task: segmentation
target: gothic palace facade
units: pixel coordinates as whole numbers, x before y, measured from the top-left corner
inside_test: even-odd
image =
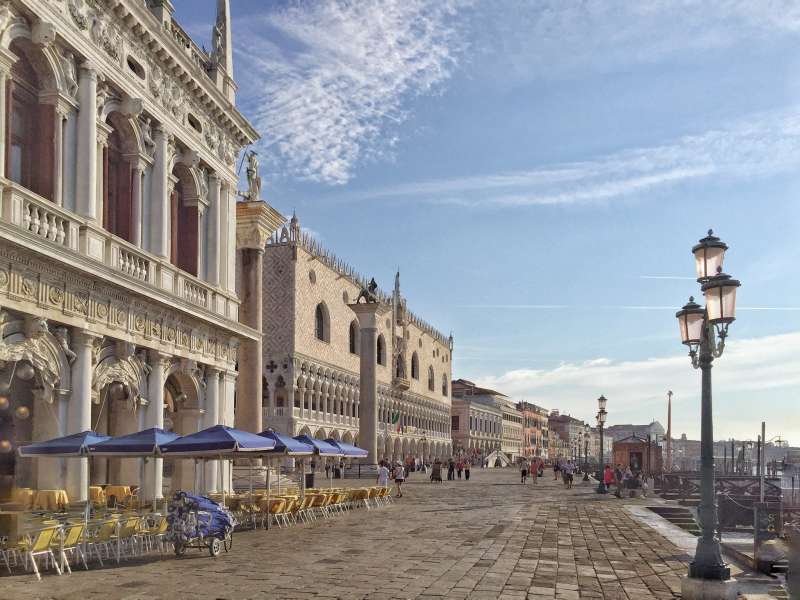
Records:
[[[267,245],[264,256],[264,294],[263,307],[264,423],[278,431],[358,443],[359,427],[359,322],[348,304],[354,302],[366,282],[354,274],[353,270],[300,230],[298,219],[294,217]],[[400,293],[398,273],[393,293],[377,295],[386,315],[379,320],[377,335],[377,372],[378,458],[391,459],[449,457],[452,452],[450,431],[452,351],[453,341],[409,311]]]
[[[0,260],[0,414],[0,468],[5,482],[34,488],[66,488],[72,500],[85,500],[88,478],[97,483],[139,483],[139,461],[84,459],[37,461],[19,459],[13,451],[18,444],[93,429],[116,436],[154,425],[186,434],[217,423],[233,424],[237,353],[242,344],[259,342],[257,330],[239,324],[240,301],[236,293],[236,158],[242,148],[257,139],[257,133],[235,107],[228,0],[219,0],[213,53],[200,49],[173,19],[170,0],[3,0],[0,4]],[[170,479],[173,487],[191,487],[195,474],[190,461],[176,461],[142,480],[146,494]],[[217,480],[216,464],[208,463],[205,479],[212,490]]]

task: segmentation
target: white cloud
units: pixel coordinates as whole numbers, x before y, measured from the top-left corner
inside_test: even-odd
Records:
[[[522,171],[425,181],[367,191],[349,196],[351,200],[368,200],[394,198],[430,203],[446,203],[479,207],[594,204],[605,203],[635,196],[643,192],[683,182],[712,176],[716,179],[758,178],[795,170],[800,167],[800,106],[786,110],[755,114],[720,128],[693,135],[687,135],[662,145],[629,149],[585,161],[568,163]]]
[[[407,117],[403,104],[407,98],[432,92],[450,76],[464,44],[455,16],[464,0],[360,0],[354,3],[342,0],[326,2],[296,2],[286,8],[237,23],[239,73],[248,73],[240,79],[246,93],[245,107],[258,129],[266,133],[262,144],[274,166],[301,178],[333,184],[346,184],[359,160],[382,155],[392,148],[395,127]]]
[[[673,415],[675,430],[695,437],[699,436],[699,407],[700,373],[692,369],[687,355],[676,356],[635,361],[615,361],[603,357],[579,363],[563,363],[553,369],[519,369],[476,379],[479,385],[498,390],[516,399],[525,399],[549,408],[556,408],[584,419],[592,419],[596,411],[596,399],[601,393],[609,398],[609,423],[642,422],[655,418],[665,422],[666,391],[670,389],[675,393]],[[758,338],[729,341],[722,357],[715,361],[712,371],[715,414],[715,432],[718,437],[752,437],[760,420],[766,420],[769,428],[800,445],[800,411],[797,397],[800,384],[800,332]]]

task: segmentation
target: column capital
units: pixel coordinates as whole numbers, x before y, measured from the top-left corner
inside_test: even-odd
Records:
[[[378,302],[372,302],[370,303],[352,303],[347,305],[357,316],[359,324],[359,328],[363,330],[368,329],[377,329],[378,325],[377,319],[385,314],[389,311],[388,307]]]
[[[150,349],[147,353],[148,364],[152,366],[161,365],[166,367],[168,363],[172,360],[173,356],[169,354],[156,350]]]
[[[92,347],[97,343],[103,339],[104,335],[78,328],[73,328],[71,332],[71,342],[76,346]]]
[[[205,365],[204,369],[206,378],[213,377],[219,377],[222,373],[224,370],[216,366],[210,365]]]
[[[270,237],[285,221],[284,217],[267,203],[262,201],[236,202],[236,243],[237,249],[263,249]]]
[[[98,67],[92,62],[88,60],[83,60],[78,66],[80,76],[87,78],[93,81],[98,81]]]

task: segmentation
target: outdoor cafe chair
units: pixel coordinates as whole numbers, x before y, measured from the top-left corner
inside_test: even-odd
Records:
[[[41,577],[36,559],[37,556],[45,556],[45,568],[50,561],[60,576],[61,570],[51,547],[52,540],[58,533],[59,529],[56,527],[49,527],[30,533],[34,534],[29,541],[24,541],[19,544],[17,551],[24,556],[26,568],[30,560],[30,565],[36,575],[37,579],[41,581]]]
[[[152,527],[145,527],[140,532],[140,537],[143,545],[147,547],[148,550],[152,550],[154,543],[158,543],[159,551],[163,551],[164,538],[168,529],[168,522],[166,517],[162,515]]]
[[[83,563],[85,569],[88,570],[85,553],[82,547],[83,543],[83,535],[85,527],[83,523],[66,525],[63,534],[63,542],[59,539],[54,539],[51,545],[52,550],[58,549],[60,554],[60,558],[68,573],[72,572],[67,554],[71,554],[74,561],[80,558]]]
[[[89,546],[90,554],[93,551],[101,566],[103,566],[102,553],[104,549],[106,553],[106,558],[111,558],[111,546],[115,541],[115,536],[118,526],[118,520],[112,518],[101,522],[95,537],[90,540]]]

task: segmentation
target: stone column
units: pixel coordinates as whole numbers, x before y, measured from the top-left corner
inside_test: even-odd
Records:
[[[162,258],[170,259],[170,195],[169,184],[170,136],[162,126],[156,126],[154,135],[155,145],[154,163],[152,172],[151,191],[151,223],[153,229],[150,238],[150,251]]]
[[[91,417],[92,407],[92,383],[94,364],[94,353],[95,343],[103,337],[81,329],[74,329],[72,333],[72,346],[76,356],[71,369],[72,396],[69,402],[68,415],[67,434],[78,433],[92,429]],[[88,457],[67,460],[67,493],[71,501],[86,502],[88,493],[89,473]]]
[[[113,130],[111,126],[103,122],[98,122],[96,125],[97,132],[96,145],[96,157],[97,161],[96,170],[96,218],[100,223],[105,225],[108,220],[105,214],[106,206],[106,197],[108,190],[108,139]]]
[[[96,116],[97,82],[97,73],[93,65],[85,62],[80,65],[78,95],[79,108],[78,117],[76,169],[76,211],[81,215],[92,220],[97,220],[97,120]]]
[[[348,304],[358,318],[360,333],[360,373],[359,396],[359,445],[369,453],[365,460],[367,465],[376,465],[378,456],[377,439],[377,354],[376,350],[378,318],[388,310],[379,303]]]
[[[220,399],[221,373],[219,369],[212,367],[206,367],[206,374],[205,408],[203,428],[207,428],[221,423]],[[204,483],[205,487],[205,492],[216,492],[219,488],[219,477],[218,473],[219,465],[219,461],[207,461],[205,464]]]
[[[8,108],[6,102],[7,87],[11,69],[17,58],[14,54],[9,51],[4,49],[0,49],[0,177],[6,177],[6,135],[7,112]]]
[[[262,311],[263,269],[263,252],[267,241],[272,234],[283,222],[283,216],[262,201],[249,201],[236,204],[236,246],[240,253],[241,273],[239,321],[255,330],[255,338],[244,339],[239,349],[239,391],[235,417],[236,427],[249,431],[259,433],[262,429],[262,347],[261,338],[263,327]]]
[[[144,166],[141,161],[137,161],[132,167],[131,207],[131,237],[132,243],[138,247],[142,247],[142,189]]]
[[[68,114],[68,110],[62,103],[57,103],[55,107],[54,142],[53,186],[53,203],[59,206],[63,206],[64,172],[64,160],[63,135],[64,123]]]
[[[235,418],[234,409],[234,402],[236,386],[237,373],[232,371],[227,371],[222,374],[220,407],[221,423],[228,426],[233,426]],[[223,485],[226,492],[229,492],[232,488],[232,474],[230,461],[222,461],[220,468],[222,475]]]
[[[148,404],[145,410],[145,428],[155,427],[163,428],[164,422],[164,386],[167,376],[166,372],[171,356],[152,350],[148,354],[148,362],[151,370],[148,379]],[[163,458],[150,458],[145,465],[143,490],[140,496],[144,502],[151,501],[154,496],[158,499],[163,498]]]
[[[213,286],[220,286],[220,262],[223,258],[220,254],[220,197],[221,183],[219,178],[215,173],[211,173],[209,177],[209,205],[207,211],[207,232],[205,237],[206,241],[206,281]]]

